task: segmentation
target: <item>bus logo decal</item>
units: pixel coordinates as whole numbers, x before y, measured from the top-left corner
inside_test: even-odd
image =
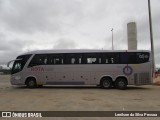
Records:
[[[126,75],[131,75],[133,71],[132,67],[127,65],[127,67],[126,65],[123,69],[123,73]]]
[[[43,72],[44,70],[44,68],[42,67],[35,67],[31,68],[31,71],[38,72]]]

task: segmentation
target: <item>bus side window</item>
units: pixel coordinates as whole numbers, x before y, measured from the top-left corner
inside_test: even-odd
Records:
[[[107,59],[105,59],[105,63],[108,64],[109,62],[109,60]]]
[[[110,63],[112,64],[115,63],[114,58],[112,56],[110,59]]]
[[[115,64],[119,63],[119,53],[105,53],[102,57],[102,64]]]
[[[136,64],[136,54],[133,52],[129,52],[128,55],[128,64]]]
[[[101,62],[100,54],[98,53],[85,53],[84,56],[84,60],[83,58],[84,64],[100,64]]]
[[[128,64],[128,53],[126,52],[122,53],[120,53],[120,63],[123,64]]]
[[[75,64],[76,60],[75,58],[71,58],[71,64]]]
[[[136,60],[136,53],[132,52],[126,52],[124,53],[120,53],[120,63],[123,64],[136,64],[137,63]]]
[[[82,62],[82,58],[78,58],[78,63],[81,64]]]
[[[136,53],[136,62],[139,63],[144,63],[149,61],[149,53],[145,52],[138,52],[140,53]]]
[[[100,60],[99,57],[100,55],[97,53],[85,53],[84,56],[84,64],[99,64],[100,63],[99,60]]]
[[[54,58],[54,64],[63,64],[63,59],[61,58]]]
[[[47,56],[45,55],[39,55],[37,58],[37,65],[45,65],[47,62]]]
[[[97,58],[87,58],[87,64],[94,64],[98,63],[97,60]]]
[[[47,55],[37,54],[33,57],[33,58],[29,64],[29,67],[40,65],[44,65],[47,64]]]
[[[47,63],[51,65],[58,64],[64,64],[64,59],[62,54],[51,54],[50,53],[49,58]]]
[[[82,56],[80,53],[73,53],[69,54],[66,54],[66,62],[65,60],[66,64],[81,64],[81,60]]]

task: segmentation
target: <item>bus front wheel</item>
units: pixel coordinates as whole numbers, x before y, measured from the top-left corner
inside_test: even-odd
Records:
[[[28,78],[26,82],[27,87],[30,88],[35,88],[37,86],[36,81],[34,78]]]
[[[118,78],[115,82],[115,86],[118,90],[119,89],[123,90],[127,88],[127,83],[126,79],[122,78]]]
[[[103,88],[108,89],[112,87],[112,83],[113,83],[111,79],[109,78],[103,78],[100,83],[100,86]]]

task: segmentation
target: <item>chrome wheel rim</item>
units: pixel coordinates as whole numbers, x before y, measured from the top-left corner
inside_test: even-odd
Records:
[[[121,87],[125,86],[125,84],[122,80],[121,82],[120,80],[119,85]]]
[[[34,81],[30,81],[29,84],[30,87],[33,87],[35,85]]]
[[[103,86],[106,88],[108,88],[110,86],[110,82],[108,80],[104,80],[103,82]]]

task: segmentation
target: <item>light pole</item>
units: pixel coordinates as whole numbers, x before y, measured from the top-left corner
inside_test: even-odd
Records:
[[[114,50],[113,41],[113,28],[111,29],[112,33],[112,50]]]
[[[153,74],[155,70],[155,64],[154,53],[154,49],[153,36],[152,24],[152,20],[151,11],[150,0],[148,0],[148,6],[149,16],[149,20],[150,34],[151,47],[152,59],[152,64]]]

